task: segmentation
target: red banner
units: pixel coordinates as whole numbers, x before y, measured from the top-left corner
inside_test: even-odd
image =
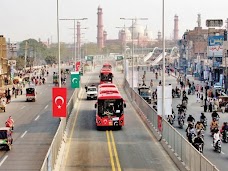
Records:
[[[80,65],[80,61],[78,61],[77,63],[76,61],[76,66],[75,71],[79,71]]]
[[[53,113],[53,117],[66,117],[67,113],[66,107],[67,103],[67,97],[66,99],[67,93],[67,89],[65,88],[59,88],[55,87],[53,88],[52,89],[52,105]]]

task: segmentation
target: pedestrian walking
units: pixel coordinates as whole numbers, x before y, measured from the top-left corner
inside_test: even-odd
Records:
[[[203,93],[200,98],[201,102],[201,107],[203,107]]]

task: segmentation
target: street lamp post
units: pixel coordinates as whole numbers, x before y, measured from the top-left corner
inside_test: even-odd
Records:
[[[134,83],[133,85],[134,81],[133,79],[134,73],[134,34],[133,30],[134,32],[134,27],[133,27],[135,19],[136,20],[148,20],[148,18],[119,18],[122,20],[131,20],[132,22],[132,28],[131,26],[132,32],[131,38],[132,40],[132,89],[134,89]]]
[[[162,56],[163,60],[163,64],[162,79],[162,123],[164,122],[165,116],[165,32],[163,31],[165,31],[164,27],[165,29],[164,23],[165,25],[165,0],[163,0],[162,3],[162,47],[163,51]],[[162,127],[161,126],[162,130],[162,136],[164,133],[163,129],[164,125],[164,124],[161,125]]]
[[[59,0],[57,0],[57,33],[58,47],[58,71],[59,79],[58,77],[59,81],[58,79],[59,85],[60,88],[61,86],[61,68],[60,61],[61,63],[60,58],[60,40],[59,25]]]
[[[123,47],[121,48],[123,48],[122,52],[124,56],[124,60],[123,58],[124,63],[123,66],[127,67],[125,66],[126,64],[126,28],[124,23],[124,27],[115,27],[118,29],[124,29],[124,40],[123,38],[124,44],[122,45]],[[126,68],[123,68],[124,72],[124,79],[126,79]]]
[[[76,64],[77,52],[76,54],[77,49],[75,35],[76,35],[75,30],[76,29],[75,26],[75,22],[79,20],[87,20],[88,18],[74,19],[66,18],[64,19],[58,19],[61,20],[68,20],[73,21],[74,26],[73,30],[74,28],[74,60],[75,70],[76,68]],[[60,42],[59,44],[59,50],[60,48]]]

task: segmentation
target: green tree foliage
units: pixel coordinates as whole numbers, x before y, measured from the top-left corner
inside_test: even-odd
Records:
[[[20,57],[14,58],[16,57],[12,57],[8,60],[16,60],[16,69],[19,70],[23,69],[24,67],[24,57],[18,56]]]
[[[29,67],[33,62],[36,55],[37,61],[41,60],[45,60],[48,64],[57,63],[58,49],[58,44],[51,44],[48,48],[45,44],[34,39],[27,39],[29,40],[25,40],[20,43],[19,53],[19,57],[20,56],[24,58],[25,54],[25,46],[27,41],[27,59],[30,61],[26,61],[29,63]],[[61,51],[61,61],[67,61],[72,54],[72,50],[64,43],[61,43],[60,47]],[[29,59],[32,57],[34,59]]]

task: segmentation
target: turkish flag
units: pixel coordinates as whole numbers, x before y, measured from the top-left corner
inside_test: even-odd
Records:
[[[76,66],[75,71],[79,71],[80,65],[80,61],[78,61],[77,63],[76,61]]]
[[[55,87],[53,88],[52,89],[52,105],[53,113],[53,117],[66,117],[67,113],[66,107],[67,105],[67,99],[66,97],[67,93],[67,89],[65,88],[61,88]]]

